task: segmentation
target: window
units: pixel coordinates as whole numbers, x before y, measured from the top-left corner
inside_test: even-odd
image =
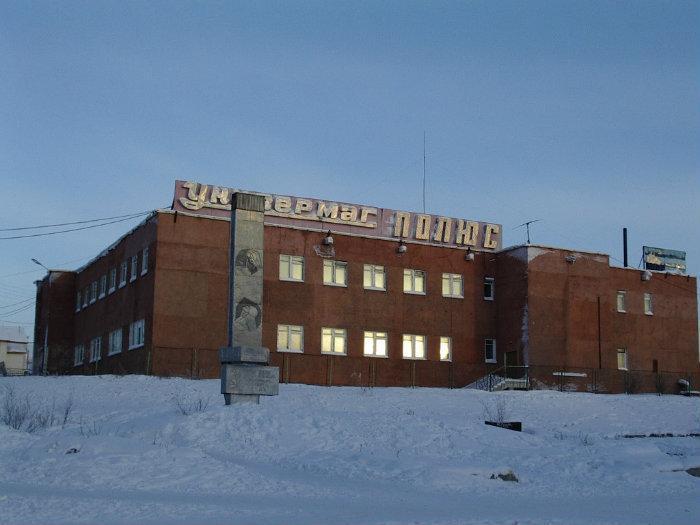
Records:
[[[440,361],[451,361],[451,337],[440,337]]]
[[[626,292],[624,291],[618,291],[617,294],[617,311],[622,313],[626,312]]]
[[[80,289],[78,292],[77,290],[76,303],[75,310],[76,312],[80,311],[82,302],[82,295]]]
[[[78,366],[83,364],[85,355],[85,349],[84,345],[80,344],[81,345],[76,345],[74,349],[74,366]]]
[[[420,270],[404,269],[404,293],[419,294],[425,294],[425,272]]]
[[[91,284],[90,291],[90,304],[94,303],[97,299],[98,289],[98,282],[94,280]]]
[[[325,285],[338,286],[347,286],[347,263],[345,262],[330,260],[323,260],[323,282]]]
[[[376,265],[366,264],[365,263],[364,268],[363,285],[365,289],[374,290],[379,290],[383,291],[386,290],[385,267]]]
[[[628,370],[627,357],[627,350],[622,348],[617,348],[617,368],[620,370]]]
[[[458,274],[442,273],[442,293],[443,297],[463,298],[463,276]]]
[[[277,350],[280,352],[296,352],[300,353],[303,352],[303,326],[287,325],[278,325],[277,336]]]
[[[90,290],[90,286],[88,286],[84,289],[83,294],[83,308],[87,307],[89,303]]]
[[[425,336],[419,335],[404,334],[403,337],[402,353],[404,359],[425,359]]]
[[[364,331],[364,356],[383,357],[388,357],[388,341],[387,332]]]
[[[90,342],[90,355],[89,359],[90,363],[99,361],[101,358],[101,337],[97,336],[99,337],[93,338]]]
[[[304,278],[304,259],[302,256],[284,255],[280,255],[279,264],[279,279],[286,281],[294,281],[303,282]]]
[[[650,293],[644,293],[644,313],[647,315],[653,315],[653,309],[652,294]]]
[[[127,272],[128,268],[127,263],[126,261],[123,261],[120,266],[120,273],[119,286],[120,288],[126,285],[127,279]]]
[[[130,324],[129,331],[129,349],[132,349],[140,347],[144,345],[145,335],[145,321],[141,319]]]
[[[485,363],[497,363],[496,344],[496,339],[485,339]]]
[[[99,290],[99,297],[100,299],[104,297],[105,297],[106,293],[107,285],[107,275],[103,275],[100,279]]]
[[[345,329],[333,328],[322,328],[322,345],[321,352],[327,354],[331,354],[346,355],[346,347],[347,333]]]
[[[494,300],[495,296],[495,279],[491,277],[485,277],[484,284],[484,300]]]
[[[147,273],[148,269],[148,267],[149,247],[145,247],[143,250],[142,255],[141,276]]]
[[[111,293],[115,291],[116,287],[116,280],[117,270],[116,268],[112,268],[109,273],[109,286],[108,293]]]
[[[139,256],[135,255],[131,257],[131,271],[130,282],[132,282],[137,278],[138,262],[138,257]]]
[[[120,328],[109,333],[108,344],[108,355],[114,355],[120,353],[122,350],[122,329]]]

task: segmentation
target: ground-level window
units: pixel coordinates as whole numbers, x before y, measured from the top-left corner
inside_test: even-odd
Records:
[[[622,313],[626,312],[626,291],[618,291],[616,301],[617,311]]]
[[[443,297],[459,298],[463,298],[463,278],[461,274],[442,273],[442,293]]]
[[[645,314],[649,315],[653,315],[653,305],[652,294],[650,293],[644,293],[644,310]]]
[[[404,359],[425,359],[426,356],[425,351],[425,336],[421,335],[405,334],[403,335],[402,354]]]
[[[617,368],[620,370],[628,370],[627,354],[627,350],[623,348],[617,348]]]
[[[280,352],[297,352],[299,353],[303,352],[303,327],[294,325],[278,325],[277,336],[277,350]]]
[[[368,264],[364,264],[363,287],[370,290],[379,290],[383,291],[386,290],[386,285],[385,270],[384,266]]]
[[[404,293],[419,294],[425,294],[425,272],[421,270],[408,269],[404,269]]]
[[[83,364],[85,356],[85,349],[84,345],[80,344],[81,345],[76,345],[74,349],[74,366],[78,366]]]
[[[495,296],[495,279],[491,277],[485,277],[484,282],[484,300],[494,300]]]
[[[451,361],[452,356],[451,351],[451,337],[440,337],[440,361]]]
[[[115,268],[111,268],[109,274],[109,288],[108,292],[111,293],[115,291],[116,287],[116,283],[117,269]]]
[[[141,319],[130,324],[129,331],[129,349],[132,349],[140,347],[144,345],[145,337],[145,320]]]
[[[120,353],[122,350],[122,329],[120,328],[109,333],[108,342],[108,355],[114,355]]]
[[[496,340],[487,338],[485,341],[484,349],[485,353],[485,363],[497,363],[496,344]]]
[[[322,342],[321,349],[322,353],[344,355],[346,354],[346,349],[347,333],[345,329],[337,328],[324,328],[322,330]]]
[[[325,285],[340,286],[347,286],[347,264],[346,262],[331,260],[323,260],[323,282]]]
[[[279,261],[279,280],[304,282],[304,257],[302,256],[287,255],[281,254]]]
[[[95,362],[101,360],[101,337],[97,336],[99,337],[93,338],[90,342],[90,362]]]
[[[388,357],[388,336],[386,332],[366,331],[364,333],[364,347],[363,351],[365,356],[380,357]]]

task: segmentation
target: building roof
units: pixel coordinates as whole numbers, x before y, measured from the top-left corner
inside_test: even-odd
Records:
[[[23,343],[25,344],[29,342],[28,336],[26,334],[22,326],[16,326],[0,325],[0,341],[14,342],[19,343]]]

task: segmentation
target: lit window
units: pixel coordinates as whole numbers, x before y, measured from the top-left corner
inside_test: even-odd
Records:
[[[116,287],[116,280],[117,272],[116,268],[112,268],[110,271],[109,276],[109,288],[108,293],[111,293],[115,291]]]
[[[325,285],[338,286],[347,286],[347,263],[345,262],[330,260],[323,260],[323,282]]]
[[[129,329],[129,349],[132,349],[140,347],[144,345],[145,335],[145,321],[141,319],[130,324]]]
[[[388,338],[386,332],[364,331],[364,356],[383,357],[388,357]]]
[[[443,297],[459,298],[463,298],[463,276],[458,274],[442,273],[442,293]]]
[[[97,299],[98,289],[98,282],[94,280],[91,284],[90,291],[90,304],[94,303]]]
[[[76,312],[80,311],[82,302],[82,296],[81,291],[78,291],[77,294],[76,299],[76,303],[75,310]]]
[[[83,294],[83,308],[87,307],[89,303],[90,290],[90,286],[88,286],[84,289]]]
[[[420,270],[404,269],[404,293],[419,294],[425,294],[425,272]]]
[[[128,266],[126,261],[123,261],[120,266],[120,273],[119,286],[120,288],[126,285],[127,280]]]
[[[286,255],[280,255],[279,266],[279,279],[286,281],[294,281],[303,282],[304,278],[304,257],[300,256]]]
[[[83,364],[85,355],[85,349],[84,345],[80,344],[81,345],[76,345],[74,349],[74,366],[78,366]]]
[[[89,359],[90,363],[99,361],[101,358],[101,337],[95,337],[90,342],[90,355]]]
[[[363,285],[365,289],[386,291],[385,267],[377,265],[365,264],[364,268]]]
[[[649,315],[653,315],[653,307],[652,294],[650,293],[644,293],[644,310],[645,314]]]
[[[451,361],[452,356],[451,353],[451,337],[440,337],[440,361]]]
[[[142,254],[141,275],[147,274],[148,268],[149,247],[145,247],[143,250]]]
[[[627,350],[622,348],[617,348],[617,366],[619,370],[628,370],[627,357]]]
[[[496,339],[485,339],[485,347],[484,345],[485,353],[485,363],[497,363],[496,344]]]
[[[106,293],[107,285],[107,275],[103,275],[100,279],[99,290],[99,297],[100,299],[104,297],[105,297]]]
[[[131,257],[131,271],[130,282],[132,282],[137,278],[138,262],[138,257],[139,256],[135,255]]]
[[[617,294],[617,311],[622,313],[626,312],[626,292],[624,291],[618,291]]]
[[[425,359],[425,336],[419,335],[404,334],[403,337],[402,353],[404,359]]]
[[[347,333],[345,329],[333,328],[322,328],[322,345],[321,349],[322,353],[344,355],[346,354],[346,347]]]
[[[287,325],[278,325],[277,348],[278,352],[296,352],[300,353],[303,352],[303,326]]]
[[[122,329],[120,328],[109,333],[108,344],[108,355],[114,355],[120,353],[122,350]]]
[[[495,296],[495,279],[491,277],[485,277],[484,284],[484,300],[494,300]]]

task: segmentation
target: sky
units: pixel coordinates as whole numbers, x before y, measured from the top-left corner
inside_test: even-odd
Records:
[[[504,246],[524,243],[525,231],[517,225],[537,219],[530,232],[534,243],[608,253],[612,264],[622,265],[622,227],[629,228],[630,265],[637,267],[643,244],[687,251],[689,273],[697,275],[700,263],[700,2],[599,2],[563,1],[327,2],[70,2],[3,1],[0,5],[0,181],[4,198],[0,211],[0,229],[118,216],[170,205],[176,179],[415,211],[422,209],[423,135],[426,139],[427,212],[503,224]],[[134,219],[99,228],[45,237],[0,240],[0,322],[21,323],[32,332],[34,283],[45,272],[31,258],[51,268],[77,269],[140,221]]]

